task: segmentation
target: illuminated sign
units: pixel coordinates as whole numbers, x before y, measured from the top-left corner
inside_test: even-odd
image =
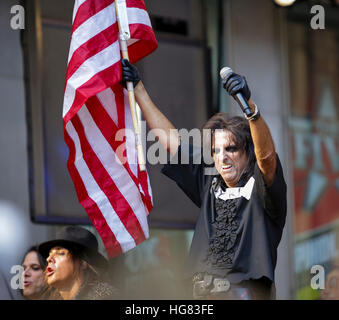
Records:
[[[338,109],[334,102],[333,96],[329,86],[325,84],[322,88],[322,92],[315,117],[291,117],[290,124],[292,131],[294,170],[295,222],[296,234],[314,230],[321,227],[339,220],[339,132]]]

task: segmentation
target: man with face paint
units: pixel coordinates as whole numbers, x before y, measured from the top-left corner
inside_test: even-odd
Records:
[[[251,97],[251,93],[244,77],[231,71],[223,81],[223,86],[232,97],[240,93],[248,103],[252,113],[243,117],[230,117],[225,113],[217,113],[203,127],[210,132],[209,151],[214,161],[214,171],[204,161],[202,148],[181,142],[178,132],[172,124],[153,103],[140,79],[136,68],[126,60],[122,60],[122,85],[129,81],[134,83],[135,96],[148,125],[164,148],[178,161],[166,164],[162,170],[163,174],[174,180],[190,199],[200,208],[200,212],[190,250],[187,275],[195,299],[275,299],[274,273],[277,259],[277,251],[285,223],[287,209],[286,196],[286,186],[279,158],[275,151],[273,140],[268,127]]]

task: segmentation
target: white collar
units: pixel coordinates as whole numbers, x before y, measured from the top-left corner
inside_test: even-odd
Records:
[[[233,199],[243,197],[245,197],[248,201],[251,197],[251,195],[253,188],[255,180],[253,176],[248,180],[248,181],[244,187],[228,188],[224,191],[222,189],[220,185],[216,191],[214,191],[214,193],[215,197],[224,200]]]

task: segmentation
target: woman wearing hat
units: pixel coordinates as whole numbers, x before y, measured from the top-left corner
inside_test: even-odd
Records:
[[[39,251],[44,258],[47,259],[46,276],[46,281],[49,286],[56,289],[56,295],[51,294],[51,299],[60,299],[60,297],[65,300],[106,300],[118,298],[116,289],[107,283],[101,281],[99,275],[107,266],[107,261],[98,251],[98,244],[97,240],[93,234],[87,230],[76,226],[70,226],[62,229],[57,235],[57,239],[43,243],[39,247]]]

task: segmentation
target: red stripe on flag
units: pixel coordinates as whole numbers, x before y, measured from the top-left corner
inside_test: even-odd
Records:
[[[133,174],[127,161],[126,146],[122,148],[126,142],[126,136],[124,133],[124,138],[121,142],[115,139],[117,133],[119,129],[101,104],[98,98],[95,96],[86,101],[86,105],[94,121],[107,141],[108,142],[123,164],[124,167],[131,177],[136,185],[138,185],[137,177]],[[124,150],[123,155],[116,152],[122,149]],[[126,130],[121,128],[120,128],[120,130]],[[131,133],[134,134],[134,132]]]
[[[119,24],[115,23],[98,34],[90,39],[75,50],[69,62],[69,66],[67,71],[66,82],[70,78],[79,67],[89,58],[95,55],[112,44],[118,40],[118,25]]]
[[[151,53],[157,48],[157,42],[154,33],[149,31],[153,30],[149,26],[142,24],[131,24],[130,27],[131,38],[136,39],[143,39],[143,41],[138,41],[132,44],[128,47],[129,53],[129,60],[133,63],[137,62]]]
[[[149,193],[148,186],[147,175],[146,171],[141,172],[138,165],[138,176],[137,178],[131,170],[129,165],[127,161],[126,146],[124,146],[126,140],[126,136],[124,133],[124,139],[121,141],[116,140],[115,137],[119,129],[109,115],[96,96],[92,96],[86,103],[86,105],[93,119],[103,135],[119,158],[122,163],[136,185],[140,184],[144,192],[144,196],[141,192],[141,196],[143,197],[143,201],[146,205],[148,211],[151,211],[153,207],[150,194]],[[117,102],[117,107],[118,111],[125,107],[122,103],[121,99],[124,99],[123,88],[116,86],[116,89],[114,90],[116,101],[120,100],[120,106]],[[116,152],[123,149],[123,154],[118,153]],[[131,132],[133,130],[130,128]]]
[[[82,179],[75,165],[75,145],[65,128],[64,133],[64,137],[65,141],[68,146],[70,151],[69,158],[67,164],[68,169],[75,186],[76,191],[79,201],[86,211],[88,215],[94,226],[99,233],[102,239],[109,257],[113,257],[122,253],[121,247],[115,236],[108,225],[99,208],[95,202],[89,196],[85,187]]]
[[[64,125],[66,125],[69,120],[78,112],[87,99],[96,94],[104,90],[108,87],[112,86],[121,80],[122,71],[120,60],[111,66],[99,72],[89,80],[82,85],[77,88],[74,100],[72,106],[64,117]]]
[[[121,128],[125,128],[125,98],[123,90],[123,88],[119,83],[115,85],[112,89],[115,95],[115,101],[117,109],[118,119],[118,127]]]
[[[86,103],[86,105],[94,121],[107,141],[110,145],[114,151],[125,168],[129,173],[134,182],[137,183],[137,178],[132,172],[127,161],[126,146],[122,148],[126,143],[126,139],[125,132],[121,132],[126,128],[116,126],[116,125],[100,102],[96,96],[92,96]],[[123,134],[123,139],[116,140],[116,136],[119,130],[119,135]],[[117,152],[123,148],[123,153]]]
[[[81,148],[83,153],[83,157],[96,182],[104,193],[126,229],[134,239],[136,244],[138,244],[145,240],[145,236],[140,224],[128,202],[126,200],[100,161],[87,140],[84,128],[80,120],[78,115],[73,117],[72,122],[78,134],[81,144]]]
[[[79,7],[73,22],[72,31],[73,32],[83,23],[94,15],[114,2],[114,0],[101,0],[99,1],[86,1],[82,4]]]
[[[138,8],[144,10],[146,10],[145,4],[143,0],[126,0],[126,6],[129,7],[133,7]]]
[[[147,172],[145,171],[140,171],[140,167],[138,165],[138,179],[143,191],[144,191],[145,196],[141,193],[143,200],[147,208],[148,212],[149,212],[153,209],[153,205],[150,193],[149,192],[149,187],[147,177]]]

